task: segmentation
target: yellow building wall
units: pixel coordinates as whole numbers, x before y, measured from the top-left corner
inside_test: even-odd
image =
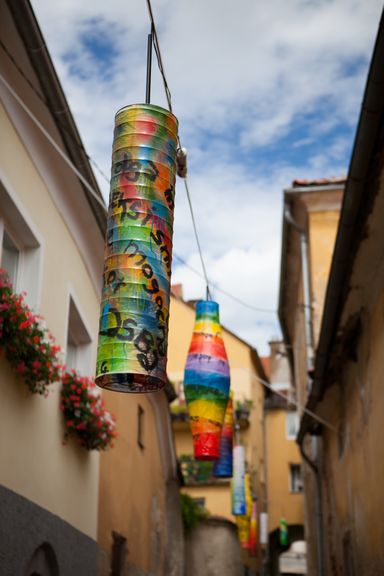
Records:
[[[62,446],[64,428],[59,406],[59,386],[53,386],[47,398],[30,395],[22,381],[15,376],[4,358],[0,362],[0,392],[2,400],[0,406],[0,483],[54,513],[91,537],[96,538],[97,522],[98,475],[99,458],[97,453],[84,451],[73,442]],[[0,105],[0,154],[5,177],[13,190],[17,191],[18,198],[24,210],[43,239],[40,305],[39,311],[59,344],[64,350],[66,345],[67,323],[70,289],[76,295],[91,335],[98,334],[99,297],[67,224],[62,217],[52,199],[43,179],[37,170],[4,110]],[[93,342],[92,358],[94,359],[96,342]]]
[[[339,220],[339,210],[328,210],[328,211],[309,212],[309,238],[310,260],[311,282],[312,312],[313,335],[315,347],[318,343],[327,285],[332,259]]]
[[[247,460],[250,468],[253,488],[260,500],[264,499],[265,479],[262,426],[263,422],[263,389],[258,380],[255,366],[250,347],[226,329],[223,329],[223,337],[230,365],[231,381],[231,387],[234,397],[234,406],[237,401],[251,400],[253,404],[250,411],[250,426],[241,430],[241,440],[245,446]],[[167,373],[171,381],[175,383],[183,381],[185,364],[194,326],[195,314],[195,309],[179,299],[172,297],[170,311],[168,361]],[[193,497],[206,497],[206,509],[212,514],[219,515],[235,520],[231,513],[231,501],[230,484],[199,487],[186,487],[182,489]],[[181,425],[175,422],[174,429],[177,455],[186,454],[193,454],[192,438],[188,424]]]
[[[279,527],[279,522],[281,517],[285,518],[288,524],[304,524],[304,505],[302,493],[292,493],[290,489],[289,464],[301,464],[301,458],[298,447],[295,440],[287,439],[286,434],[286,411],[277,409],[268,411],[266,416],[268,477],[268,512],[269,532]]]
[[[116,417],[119,424],[119,433],[114,449],[101,454],[100,479],[98,544],[105,552],[110,553],[112,542],[112,530],[126,537],[128,553],[127,561],[142,570],[149,571],[154,570],[151,560],[151,553],[155,554],[159,565],[163,564],[163,555],[165,547],[165,487],[163,465],[161,460],[160,441],[157,434],[155,415],[148,395],[122,394],[105,391],[104,396],[107,406]],[[138,445],[138,412],[139,404],[144,411],[142,440],[144,448]],[[161,392],[154,395],[155,401],[159,403],[164,410],[168,410],[165,394]]]

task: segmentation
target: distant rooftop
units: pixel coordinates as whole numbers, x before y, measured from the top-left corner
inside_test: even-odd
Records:
[[[346,183],[346,175],[341,177],[336,177],[316,179],[312,180],[306,179],[297,179],[293,180],[292,184],[292,188],[299,187],[319,186],[334,185],[338,184],[343,185]]]
[[[269,381],[270,377],[270,356],[264,356],[259,358],[263,366],[265,373],[268,378]]]

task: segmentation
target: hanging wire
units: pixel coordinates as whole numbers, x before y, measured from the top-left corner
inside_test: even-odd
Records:
[[[76,167],[59,145],[55,141],[52,137],[23,101],[13,89],[0,72],[0,80],[6,87],[25,112],[43,134],[65,162],[73,171],[89,192],[102,207],[105,211],[107,210],[103,200],[95,191],[86,179]]]
[[[191,200],[188,187],[187,178],[184,178],[185,190],[186,188],[188,202],[190,209],[191,217],[197,245],[201,262],[202,267],[205,280],[206,284],[206,298],[207,300],[211,298],[209,285],[209,281],[204,261],[197,229]]]
[[[229,298],[241,305],[253,311],[260,313],[277,314],[277,310],[265,308],[257,307],[250,304],[244,301],[227,291],[220,287],[218,284],[211,281],[209,285],[217,291],[220,292]],[[200,277],[205,279],[204,275],[193,267],[189,265],[186,261],[177,254],[173,253],[173,257],[175,258],[184,266]]]
[[[295,405],[298,410],[302,413],[304,412],[311,416],[315,420],[326,427],[333,432],[337,433],[337,429],[326,420],[322,418],[307,408],[303,406],[297,401],[293,399],[289,399],[282,393],[273,388],[270,383],[256,375],[257,380],[266,388],[270,390],[271,392],[284,399],[288,403],[286,405],[291,404]]]
[[[151,4],[151,0],[147,0],[147,4],[151,25],[153,32],[153,42],[158,65],[159,70],[162,77],[166,98],[170,112],[172,112],[172,99],[166,76],[162,59],[155,21]],[[210,285],[204,260],[196,224],[196,223],[186,174],[183,178],[193,226],[194,233],[199,254],[202,268],[206,284],[206,300],[211,299]],[[178,135],[178,144],[180,150],[182,147],[180,139]]]
[[[161,55],[157,32],[150,0],[147,0],[147,5],[152,28],[153,32],[153,43],[155,52],[157,59],[159,69],[162,77],[167,101],[170,112],[172,112],[172,108],[171,95],[168,85],[165,73]]]

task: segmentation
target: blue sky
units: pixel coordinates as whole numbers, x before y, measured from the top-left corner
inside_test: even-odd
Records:
[[[282,191],[296,178],[319,178],[346,175],[367,74],[382,7],[381,0],[274,0],[267,2],[216,0],[152,0],[165,69],[172,94],[174,111],[179,120],[181,141],[188,150],[190,188],[209,277],[225,290],[255,307],[276,310],[278,297],[282,209]],[[121,106],[143,101],[145,96],[146,45],[149,22],[145,0],[121,1],[31,0],[88,153],[109,176],[114,115]],[[278,319],[272,314],[251,311],[214,290],[214,296],[220,302],[222,322],[265,354],[268,340],[279,335]],[[174,250],[191,267],[201,271],[183,184],[178,181],[176,195]],[[173,270],[173,282],[183,282],[185,298],[204,298],[204,280],[175,259]],[[154,63],[151,102],[166,106],[160,77]],[[96,173],[104,195],[108,196],[108,183]]]

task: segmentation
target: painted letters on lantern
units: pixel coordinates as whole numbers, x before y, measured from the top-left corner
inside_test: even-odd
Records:
[[[172,249],[174,194],[176,168],[177,120],[171,113],[157,106],[141,104],[125,107],[116,114],[112,158],[112,170],[101,305],[96,382],[99,386],[113,390],[129,392],[148,392],[160,389],[166,384],[166,366]]]
[[[222,336],[219,318],[219,307],[216,302],[208,301],[199,301],[196,306],[196,319],[192,339],[187,358],[184,379],[184,390],[189,412],[194,445],[194,455],[197,460],[216,460],[219,456],[219,449],[220,439],[228,398],[230,383],[229,366]]]

